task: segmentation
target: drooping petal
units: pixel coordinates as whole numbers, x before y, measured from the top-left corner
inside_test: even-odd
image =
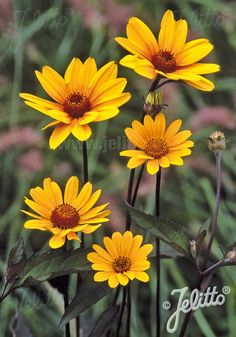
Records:
[[[49,246],[54,249],[56,249],[62,247],[64,244],[66,239],[65,236],[63,238],[59,233],[58,235],[54,235],[49,241]]]

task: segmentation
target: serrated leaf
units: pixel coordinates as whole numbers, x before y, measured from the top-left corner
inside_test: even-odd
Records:
[[[69,250],[65,251],[59,250],[46,252],[39,254],[34,255],[26,261],[25,267],[23,269],[20,274],[20,278],[16,286],[27,286],[31,285],[34,280],[42,282],[60,276],[78,272],[85,271],[90,269],[90,265],[86,257],[88,253],[88,249],[83,250],[79,249],[74,250]]]
[[[19,238],[11,250],[9,254],[7,269],[5,275],[6,282],[8,282],[13,281],[19,277],[19,274],[23,268],[25,264],[24,247],[24,243],[22,238]]]
[[[158,238],[163,241],[170,246],[181,253],[190,256],[189,240],[188,236],[183,226],[176,223],[166,218],[153,216],[144,212],[134,208],[126,204],[129,213],[132,219],[136,225],[143,229],[150,239],[153,237]]]
[[[97,321],[93,329],[89,335],[88,337],[100,337],[104,335],[116,321],[118,318],[119,317],[120,305],[117,305],[113,307],[108,309],[104,312],[102,314]]]
[[[107,284],[106,282],[95,282],[93,278],[94,272],[87,272],[80,276],[80,282],[78,291],[76,295],[70,304],[67,308],[60,322],[59,326],[62,327],[66,324],[71,320],[79,315],[84,311],[91,306],[96,303],[110,292],[111,292],[111,288]]]
[[[61,250],[55,250],[36,254],[27,259],[24,257],[24,263],[14,274],[14,279],[7,278],[5,283],[3,292],[0,299],[1,300],[7,296],[13,289],[35,285],[36,283],[41,282],[55,278],[64,275],[90,270],[90,264],[86,257],[87,257],[87,253],[91,250],[87,249],[81,250],[80,248],[75,250],[72,249],[67,251]],[[14,251],[18,254],[21,253],[22,255],[22,250],[17,246],[16,248],[14,245],[14,250],[11,255],[11,260],[17,261]],[[21,259],[17,264],[17,267],[21,263]]]

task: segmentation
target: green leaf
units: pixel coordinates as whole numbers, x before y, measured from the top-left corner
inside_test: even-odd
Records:
[[[187,234],[183,226],[176,223],[166,218],[153,216],[144,212],[134,208],[126,204],[126,206],[133,222],[137,225],[144,230],[150,240],[154,237],[158,238],[173,248],[181,253],[189,256],[190,254],[189,239]]]
[[[25,265],[26,261],[24,254],[24,243],[22,238],[19,238],[11,250],[9,254],[6,272],[5,273],[3,289],[0,298],[0,302],[8,295],[11,290],[15,285],[19,277],[20,273],[23,269]]]
[[[71,320],[79,315],[91,306],[96,303],[110,292],[111,292],[111,288],[107,284],[106,282],[95,282],[93,278],[94,272],[87,272],[80,276],[80,280],[78,292],[70,304],[67,308],[60,322],[59,326],[62,327],[66,324]]]
[[[34,280],[42,282],[56,277],[73,273],[77,273],[82,271],[86,271],[90,269],[90,264],[86,257],[89,251],[88,249],[83,250],[79,249],[74,250],[58,250],[46,252],[39,254],[34,255],[26,261],[26,265],[20,274],[20,278],[17,284],[18,287],[23,286],[28,286],[35,282]]]
[[[117,305],[113,307],[108,309],[104,312],[101,315],[98,319],[92,331],[91,332],[88,337],[100,337],[104,335],[114,324],[115,322],[118,318],[119,317],[120,305]]]
[[[48,280],[64,275],[67,275],[73,273],[77,273],[90,270],[90,264],[87,259],[87,255],[90,249],[85,249],[81,250],[80,248],[75,250],[71,249],[66,251],[62,250],[55,250],[36,254],[27,259],[25,258],[24,253],[23,240],[19,240],[12,249],[9,256],[8,267],[5,275],[5,282],[1,296],[0,301],[4,299],[13,289],[30,286],[38,282],[42,282]]]

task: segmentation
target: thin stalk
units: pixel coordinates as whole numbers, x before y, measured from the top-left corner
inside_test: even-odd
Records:
[[[132,304],[131,299],[131,287],[129,283],[127,286],[127,312],[126,329],[126,337],[130,337],[131,318],[131,302]]]
[[[123,292],[123,297],[121,306],[120,311],[120,313],[118,321],[117,329],[116,333],[116,337],[119,337],[120,336],[120,332],[122,321],[123,316],[125,307],[126,297],[127,287],[124,287]]]
[[[133,194],[132,199],[130,205],[133,206],[135,205],[135,203],[137,196],[138,191],[142,177],[145,165],[144,163],[141,167],[136,183]]]
[[[221,193],[221,152],[215,152],[216,166],[216,203],[213,217],[210,240],[207,247],[206,254],[202,267],[203,272],[198,278],[195,288],[200,289],[201,289],[201,285],[204,278],[204,271],[207,265],[209,259],[212,246],[215,236],[217,227],[219,210],[220,205]],[[192,314],[192,310],[190,312],[186,314],[184,320],[183,325],[180,332],[179,337],[184,337]]]
[[[127,200],[127,201],[130,205],[132,199],[132,195],[134,179],[135,173],[135,169],[131,169],[130,173],[128,189]],[[130,230],[131,223],[131,219],[129,214],[127,211],[126,218],[126,230]]]
[[[68,283],[64,285],[66,286],[64,287],[66,287],[65,291],[63,295],[64,299],[64,310],[66,311],[67,308],[69,304],[68,288],[68,285],[69,278],[67,275],[67,282],[64,283]],[[65,326],[65,335],[66,337],[70,337],[70,323],[68,322]]]
[[[161,289],[160,276],[161,272],[160,259],[160,240],[156,238],[156,290],[156,337],[160,337],[161,335],[161,309],[160,311],[161,305],[160,307],[161,301]],[[161,173],[161,167],[156,175],[156,181],[155,202],[155,212],[156,216],[160,216],[160,193]]]
[[[88,182],[88,160],[87,145],[85,141],[83,142],[82,143],[83,162],[84,185],[86,182]],[[79,337],[80,337],[80,316],[77,316],[76,321],[76,336]],[[81,243],[80,248],[84,249],[83,248],[85,247],[84,237],[84,233],[81,233]],[[80,278],[78,273],[77,280],[77,292],[78,292],[80,284]]]

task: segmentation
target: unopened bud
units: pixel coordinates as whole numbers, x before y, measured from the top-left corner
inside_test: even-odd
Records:
[[[209,136],[208,141],[208,148],[212,151],[217,151],[224,150],[226,147],[226,142],[224,133],[220,131],[215,131]]]
[[[163,104],[163,93],[162,91],[158,92],[152,91],[153,92],[149,92],[144,104],[144,110],[145,112],[153,117],[161,111],[163,107],[168,106],[165,104]]]
[[[189,245],[190,243],[190,248],[192,256],[195,257],[196,257],[197,248],[196,245],[196,241],[194,240],[190,240]]]
[[[234,249],[233,251],[229,251],[226,256],[226,258],[232,262],[236,262],[236,252]]]

